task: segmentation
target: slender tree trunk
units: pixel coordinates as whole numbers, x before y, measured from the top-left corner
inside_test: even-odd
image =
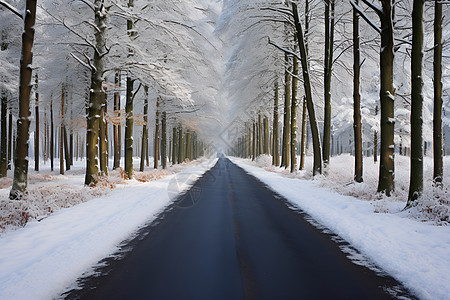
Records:
[[[107,129],[106,124],[105,114],[106,106],[106,94],[105,96],[105,100],[101,107],[100,113],[99,132],[99,144],[100,154],[99,152],[100,160],[100,171],[103,176],[107,176],[108,174],[108,146],[106,134]]]
[[[44,135],[43,150],[43,154],[44,164],[46,164],[48,157],[48,127],[47,114],[45,110],[44,112]]]
[[[278,107],[279,97],[278,78],[275,82],[275,89],[274,106],[273,127],[272,141],[273,145],[273,157],[272,164],[276,166],[280,165],[279,141],[279,116]]]
[[[39,93],[37,92],[38,86],[38,75],[36,75],[35,80],[35,85],[36,91],[35,96],[36,94],[35,105],[35,135],[34,144],[35,164],[35,171],[39,171],[39,145],[40,141],[39,134],[40,129],[39,128]]]
[[[439,0],[435,0],[434,38],[434,60],[433,64],[434,74],[434,100],[433,123],[433,161],[434,165],[433,172],[433,181],[436,186],[442,187],[443,175],[443,145],[442,122],[442,109],[443,105],[442,96],[442,51],[443,47],[442,42],[442,22],[443,18],[442,11],[442,2]]]
[[[113,169],[116,169],[120,167],[120,158],[121,154],[120,147],[120,139],[119,134],[120,130],[120,121],[119,122],[119,123],[114,125],[113,126],[113,130],[114,152],[114,158]],[[114,94],[114,111],[119,117],[120,115],[120,93],[116,90],[120,87],[121,83],[120,74],[121,73],[117,72],[115,74],[115,87],[116,91]]]
[[[9,109],[8,126],[8,156],[7,161],[8,159],[7,168],[9,170],[13,169],[12,168],[12,156],[13,146],[12,148],[13,140],[12,135],[13,129],[13,125],[12,114],[11,109]]]
[[[291,118],[290,122],[291,126],[290,132],[291,132],[290,140],[291,150],[291,163],[290,167],[291,167],[290,171],[291,173],[296,170],[297,156],[297,134],[296,136],[297,130],[297,103],[298,85],[298,81],[297,77],[299,72],[298,63],[298,59],[294,55],[293,64],[292,89],[291,113]]]
[[[354,109],[354,122],[353,126],[354,130],[355,162],[355,167],[354,180],[359,183],[363,182],[363,164],[362,141],[362,126],[360,106],[361,99],[360,96],[360,49],[359,26],[359,16],[356,10],[353,10],[353,47],[354,61],[353,65],[354,81],[353,89]],[[354,2],[358,5],[358,0]]]
[[[323,162],[326,167],[329,163],[330,155],[330,147],[331,125],[331,89],[332,67],[333,60],[334,28],[334,10],[335,4],[334,0],[325,0],[325,50],[324,73],[324,119],[323,142]]]
[[[382,0],[383,8],[383,15],[381,18],[381,40],[380,63],[380,91],[381,113],[381,119],[380,123],[381,127],[380,165],[378,188],[377,192],[386,194],[389,197],[394,190],[394,125],[395,121],[394,110],[394,101],[393,68],[394,54],[393,17],[392,0]]]
[[[300,165],[299,169],[303,171],[305,164],[306,147],[307,137],[307,110],[306,97],[303,97],[302,106],[302,129],[300,149]]]
[[[423,108],[423,97],[422,93],[423,85],[423,76],[422,72],[423,56],[423,12],[424,0],[413,0],[412,23],[413,33],[412,37],[411,70],[411,129],[411,152],[410,183],[408,201],[407,206],[412,206],[421,196],[423,192],[423,140],[422,136],[423,126],[422,114]]]
[[[178,164],[180,164],[182,163],[184,158],[183,157],[183,136],[182,127],[180,124],[178,127],[178,147],[177,151],[178,157]]]
[[[125,112],[126,116],[125,137],[125,172],[130,180],[133,176],[133,101],[133,90],[134,80],[131,79],[131,77],[127,76],[127,90]]]
[[[258,154],[260,155],[264,153],[263,144],[263,125],[262,121],[261,112],[258,116]]]
[[[158,162],[160,155],[160,148],[159,150],[160,145],[159,132],[160,122],[159,118],[160,114],[159,108],[160,104],[160,100],[159,98],[157,99],[156,112],[155,132],[154,137],[154,168],[157,169],[158,167]]]
[[[161,154],[162,158],[161,165],[162,163],[162,168],[165,169],[167,168],[167,135],[166,116],[166,112],[162,112],[161,128],[162,132],[161,137],[162,141],[161,142]]]
[[[264,116],[263,125],[264,123],[264,152],[267,156],[268,155],[270,154],[269,141],[269,121],[267,116]]]
[[[64,141],[64,134],[65,130],[64,125],[64,116],[65,94],[64,87],[63,87],[61,95],[61,118],[59,147],[60,168],[60,174],[64,176],[64,153],[63,149]]]
[[[190,161],[191,159],[191,134],[190,130],[187,130],[186,133],[186,149],[185,154],[186,152],[186,159],[187,157]]]
[[[50,149],[50,155],[51,171],[54,171],[54,155],[54,127],[53,108],[53,102],[51,99],[50,108]]]
[[[143,172],[144,170],[144,162],[146,154],[146,149],[148,146],[147,136],[148,112],[148,86],[144,86],[145,94],[144,101],[143,116],[144,122],[142,134],[141,156],[140,167],[140,171]]]
[[[0,140],[1,144],[0,149],[0,177],[6,177],[7,175],[7,100],[6,93],[3,92],[1,95],[1,136]]]
[[[285,90],[284,109],[283,132],[282,155],[282,161],[281,166],[287,168],[290,164],[290,127],[291,129],[290,122],[290,117],[291,85],[291,77],[289,73],[293,70],[289,64],[288,56],[285,52],[285,62],[286,66],[285,75]]]
[[[70,151],[69,147],[68,138],[67,130],[64,126],[63,134],[64,132],[64,152],[65,160],[66,170],[70,170]]]
[[[104,66],[103,57],[100,52],[105,51],[105,30],[107,26],[106,22],[107,16],[104,12],[105,8],[102,0],[95,0],[93,5],[95,9],[95,25],[99,30],[95,32],[96,47],[100,51],[95,51],[94,54],[93,64],[95,68],[92,69],[90,94],[88,106],[86,145],[86,169],[85,184],[88,185],[95,184],[97,181],[99,170],[99,163],[98,159],[99,147],[99,128],[101,109],[105,102],[105,95],[102,86],[103,80]]]
[[[176,127],[173,127],[172,131],[172,165],[176,164],[177,162],[177,155],[178,157],[177,151],[178,147],[177,142],[177,132]]]
[[[297,34],[297,40],[299,44],[299,48],[301,56],[301,60],[303,76],[303,80],[307,105],[308,113],[309,117],[313,143],[314,155],[313,171],[313,175],[322,173],[322,158],[320,140],[319,132],[316,120],[315,115],[314,105],[312,97],[311,86],[309,74],[309,70],[307,60],[307,56],[302,29],[298,14],[297,5],[294,3],[292,3],[292,7],[294,18],[294,23],[296,28]]]
[[[24,29],[22,33],[22,47],[20,65],[19,101],[19,111],[17,123],[17,136],[14,155],[14,176],[12,188],[9,195],[10,199],[17,199],[21,198],[27,187],[28,163],[28,143],[29,139],[30,109],[30,101],[32,70],[32,59],[33,55],[32,51],[35,31],[34,28],[36,17],[36,0],[26,0],[26,4],[24,20]]]

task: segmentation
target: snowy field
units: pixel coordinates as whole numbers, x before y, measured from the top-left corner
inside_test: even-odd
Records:
[[[352,184],[353,172],[353,158],[348,155],[333,158],[326,177],[320,176],[308,181],[312,175],[310,169],[292,175],[286,170],[270,166],[271,161],[269,157],[259,157],[256,162],[244,159],[231,158],[231,160],[256,177],[320,223],[348,242],[371,261],[401,282],[421,299],[450,299],[450,227],[447,222],[423,212],[419,212],[417,208],[412,211],[402,211],[406,203],[409,175],[406,165],[406,157],[397,157],[396,187],[397,191],[391,199],[384,198],[376,199],[376,167],[372,160],[366,159],[365,184]],[[448,212],[448,192],[439,193],[445,200],[439,210]],[[429,173],[431,158],[425,160],[425,176]],[[445,179],[449,179],[448,172],[449,160],[447,156],[445,162],[446,172]],[[311,158],[306,163],[312,165]],[[355,196],[346,196],[342,194],[352,194]],[[445,188],[448,190],[448,181]],[[429,184],[427,180],[425,187]]]
[[[43,183],[31,183],[30,190],[38,190],[44,187],[59,197],[63,194],[67,195],[63,201],[69,208],[58,207],[59,211],[32,219],[24,228],[16,228],[0,235],[0,299],[50,299],[55,297],[84,273],[90,270],[97,262],[118,250],[121,242],[131,237],[141,227],[150,222],[172,202],[175,196],[188,189],[199,177],[216,163],[217,159],[204,159],[168,169],[165,173],[150,171],[135,177],[142,179],[123,182],[119,180],[120,176],[112,176],[117,182],[106,184],[94,189],[83,187],[84,176],[80,164],[63,176],[52,174],[44,170],[40,176],[49,176],[53,179]],[[39,206],[37,199],[42,199],[42,194],[32,192],[32,206]],[[9,191],[8,186],[0,189],[1,202],[5,201]],[[29,208],[32,212],[38,214],[42,207],[51,207],[51,205],[45,204],[37,208]],[[79,196],[84,197],[82,201],[72,198]],[[150,181],[144,182],[143,176],[147,176]],[[30,178],[38,175],[31,172]],[[52,199],[51,192],[48,196]]]

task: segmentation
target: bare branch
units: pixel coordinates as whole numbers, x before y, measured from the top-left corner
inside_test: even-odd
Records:
[[[16,15],[22,19],[24,19],[23,15],[14,7],[5,1],[1,0],[0,1],[0,5],[2,5],[8,9]]]
[[[294,52],[280,46],[270,40],[270,37],[268,37],[268,44],[275,46],[277,48],[282,51],[286,53],[294,56],[298,58],[299,59],[301,59],[299,55]]]
[[[71,52],[70,55],[77,61],[82,65],[92,71],[93,70],[90,64],[86,63],[79,58]]]
[[[384,15],[384,13],[381,7],[378,6],[367,0],[362,0],[363,2],[373,10],[374,10],[375,14],[376,12],[377,14],[381,19]]]

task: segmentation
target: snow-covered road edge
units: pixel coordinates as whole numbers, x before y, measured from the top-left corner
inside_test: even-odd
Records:
[[[367,201],[362,201],[352,197],[344,196],[317,186],[316,182],[283,177],[278,174],[266,171],[261,168],[248,165],[244,159],[229,158],[250,174],[256,177],[272,189],[348,242],[369,259],[403,284],[420,298],[425,299],[449,299],[450,291],[450,226],[432,226],[393,214],[375,214],[371,203]]]
[[[199,178],[217,162],[217,157],[186,169],[177,174],[152,182],[131,184],[124,186],[119,186],[113,191],[107,195],[58,212],[40,222],[31,222],[24,228],[3,236],[0,240],[0,299],[50,299],[55,297],[66,287],[103,258],[116,252],[121,242],[133,235],[139,228],[155,219],[173,200],[175,194],[184,192]],[[169,184],[173,185],[174,180],[181,175],[184,182],[175,188],[169,188]]]

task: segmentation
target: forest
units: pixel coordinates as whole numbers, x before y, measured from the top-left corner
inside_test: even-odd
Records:
[[[449,131],[449,58],[448,2],[415,0],[345,1],[329,0],[277,1],[200,1],[90,0],[62,1],[10,0],[0,2],[0,58],[1,130],[0,176],[12,178],[7,202],[27,199],[29,169],[36,173],[50,164],[50,174],[66,174],[78,160],[84,163],[84,186],[94,187],[113,171],[119,171],[123,179],[130,180],[146,168],[163,169],[219,152],[254,160],[262,156],[270,157],[272,165],[296,173],[308,168],[305,164],[311,162],[312,176],[327,176],[334,157],[349,152],[353,160],[353,181],[364,183],[363,163],[368,156],[379,166],[376,197],[390,197],[395,191],[395,161],[398,155],[410,157],[409,188],[405,208],[415,207],[423,201],[443,223],[450,220],[448,185],[445,181],[445,131]],[[431,156],[433,163],[432,177],[424,179],[424,160]]]

